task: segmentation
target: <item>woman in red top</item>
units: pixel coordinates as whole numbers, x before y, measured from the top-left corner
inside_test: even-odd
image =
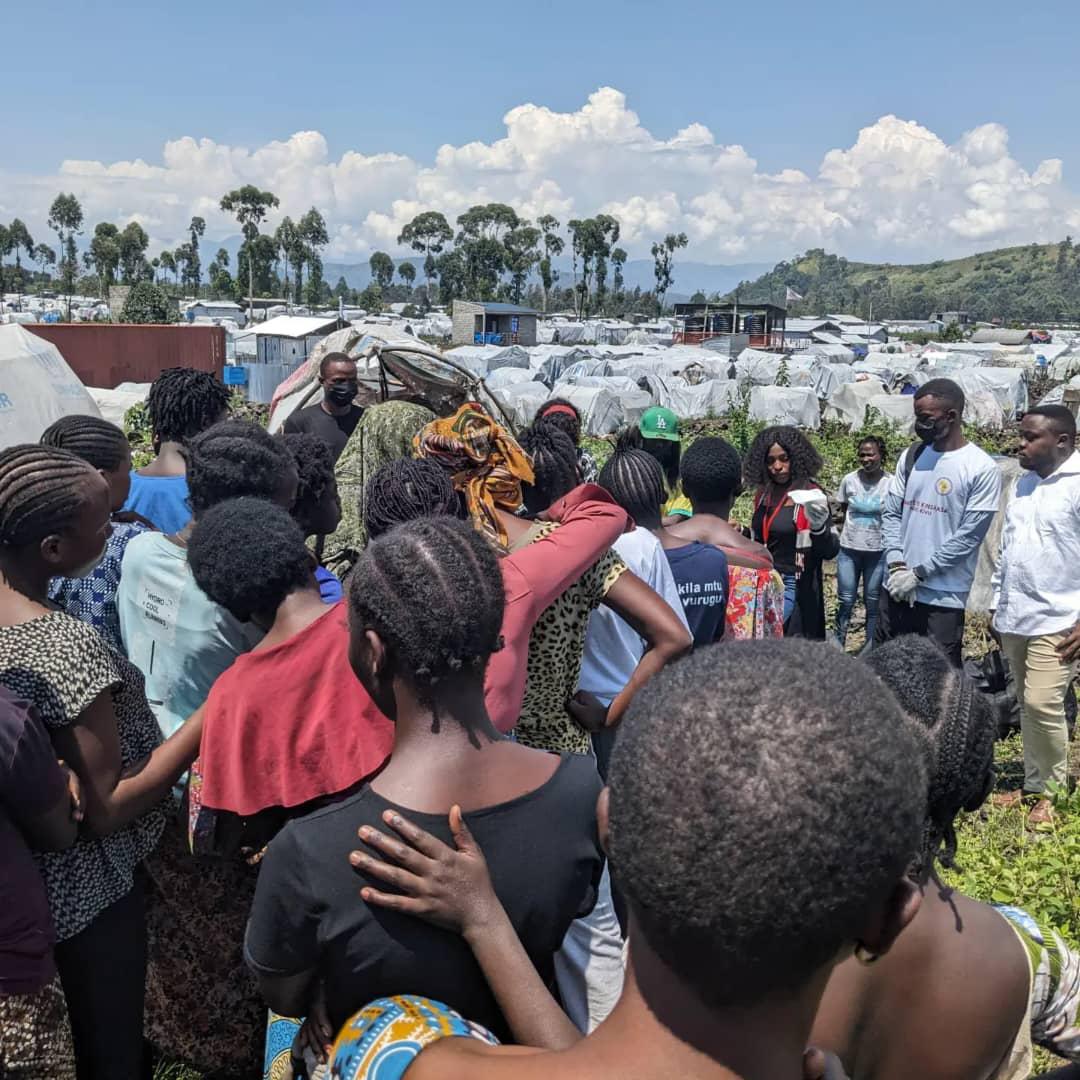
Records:
[[[199,759],[192,768],[188,794],[189,834],[194,855],[153,862],[152,921],[158,930],[151,948],[148,981],[148,1028],[159,1049],[199,1068],[243,1075],[254,1072],[262,1058],[266,1013],[242,960],[243,938],[263,849],[289,820],[351,793],[385,764],[393,744],[393,727],[352,674],[349,664],[345,604],[327,605],[321,597],[301,526],[282,508],[264,499],[246,497],[222,502],[201,516],[189,540],[188,561],[197,584],[217,605],[266,632],[260,643],[217,678],[208,696]],[[197,912],[198,925],[178,926],[181,910]]]

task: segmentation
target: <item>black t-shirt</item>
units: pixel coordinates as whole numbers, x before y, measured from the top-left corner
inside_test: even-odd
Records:
[[[783,575],[795,574],[797,569],[797,534],[795,518],[797,508],[794,503],[789,502],[777,511],[774,505],[769,508],[763,499],[755,511],[752,521],[752,538],[760,543],[765,543],[774,561],[774,569]],[[767,543],[764,539],[765,524],[770,518]]]
[[[284,422],[283,431],[287,433],[307,433],[319,436],[330,446],[335,463],[340,456],[363,413],[363,409],[355,404],[351,406],[349,412],[341,416],[332,416],[323,409],[320,403],[293,412]]]
[[[290,822],[270,844],[263,860],[245,941],[245,957],[250,968],[271,975],[293,975],[316,967],[324,983],[330,1019],[335,1029],[366,1003],[385,995],[413,993],[443,1001],[503,1039],[509,1039],[509,1029],[467,944],[460,936],[409,916],[366,905],[358,894],[365,884],[385,890],[387,884],[354,871],[347,854],[360,846],[356,830],[365,823],[387,833],[382,813],[394,808],[451,846],[447,815],[422,814],[390,803],[366,786],[355,796]],[[554,775],[542,786],[511,801],[465,814],[466,823],[483,851],[495,889],[535,967],[549,987],[554,983],[554,958],[573,919],[592,911],[603,863],[594,810],[601,783],[592,758],[565,753]]]

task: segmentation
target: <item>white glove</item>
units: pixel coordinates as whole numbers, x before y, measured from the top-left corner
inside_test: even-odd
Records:
[[[826,499],[821,499],[804,504],[805,513],[811,527],[811,531],[815,533],[821,532],[831,519],[830,507]]]
[[[921,581],[915,572],[905,566],[898,568],[891,572],[886,585],[887,590],[892,600],[898,603],[908,603],[910,607],[915,605],[916,593]]]

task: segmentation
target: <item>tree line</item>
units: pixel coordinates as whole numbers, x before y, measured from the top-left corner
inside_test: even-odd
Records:
[[[438,211],[421,212],[401,230],[397,243],[416,252],[421,271],[409,260],[397,264],[387,252],[375,251],[370,258],[371,283],[362,291],[351,289],[342,277],[333,288],[325,281],[322,254],[330,239],[324,217],[314,205],[296,222],[286,215],[272,231],[263,231],[264,223],[280,203],[276,195],[249,184],[224,194],[219,207],[235,217],[243,238],[233,271],[228,250],[219,248],[204,272],[200,244],[207,227],[201,216],[192,216],[184,243],[149,255],[149,236],[136,220],[121,227],[111,222],[97,222],[80,257],[77,238],[84,235],[84,213],[75,194],[59,193],[49,211],[48,226],[57,236],[57,248],[34,243],[20,219],[0,228],[0,282],[8,292],[56,286],[69,298],[75,291],[107,297],[111,285],[152,285],[163,290],[161,305],[167,306],[167,293],[242,301],[248,297],[275,297],[316,308],[340,299],[378,312],[388,302],[403,301],[425,308],[459,298],[484,301],[502,300],[547,310],[569,310],[579,317],[661,312],[674,278],[674,254],[689,243],[684,233],[666,235],[652,245],[655,284],[651,290],[627,289],[623,276],[628,254],[619,244],[621,225],[614,216],[602,214],[561,223],[552,215],[543,215],[533,223],[502,202],[474,206],[456,218],[456,228]],[[554,262],[566,253],[572,266],[571,279],[564,283]],[[22,256],[39,268],[36,274],[23,268]],[[13,253],[14,265],[4,265]]]

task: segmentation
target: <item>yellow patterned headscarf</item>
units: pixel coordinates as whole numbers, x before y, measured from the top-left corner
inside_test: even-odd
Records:
[[[499,424],[477,402],[467,402],[451,417],[437,419],[425,426],[414,438],[414,450],[417,457],[430,459],[442,464],[451,472],[454,487],[465,496],[466,504],[474,525],[493,541],[505,548],[508,536],[496,513],[496,508],[514,513],[522,503],[522,482],[532,484],[534,475],[530,459],[511,434]]]

